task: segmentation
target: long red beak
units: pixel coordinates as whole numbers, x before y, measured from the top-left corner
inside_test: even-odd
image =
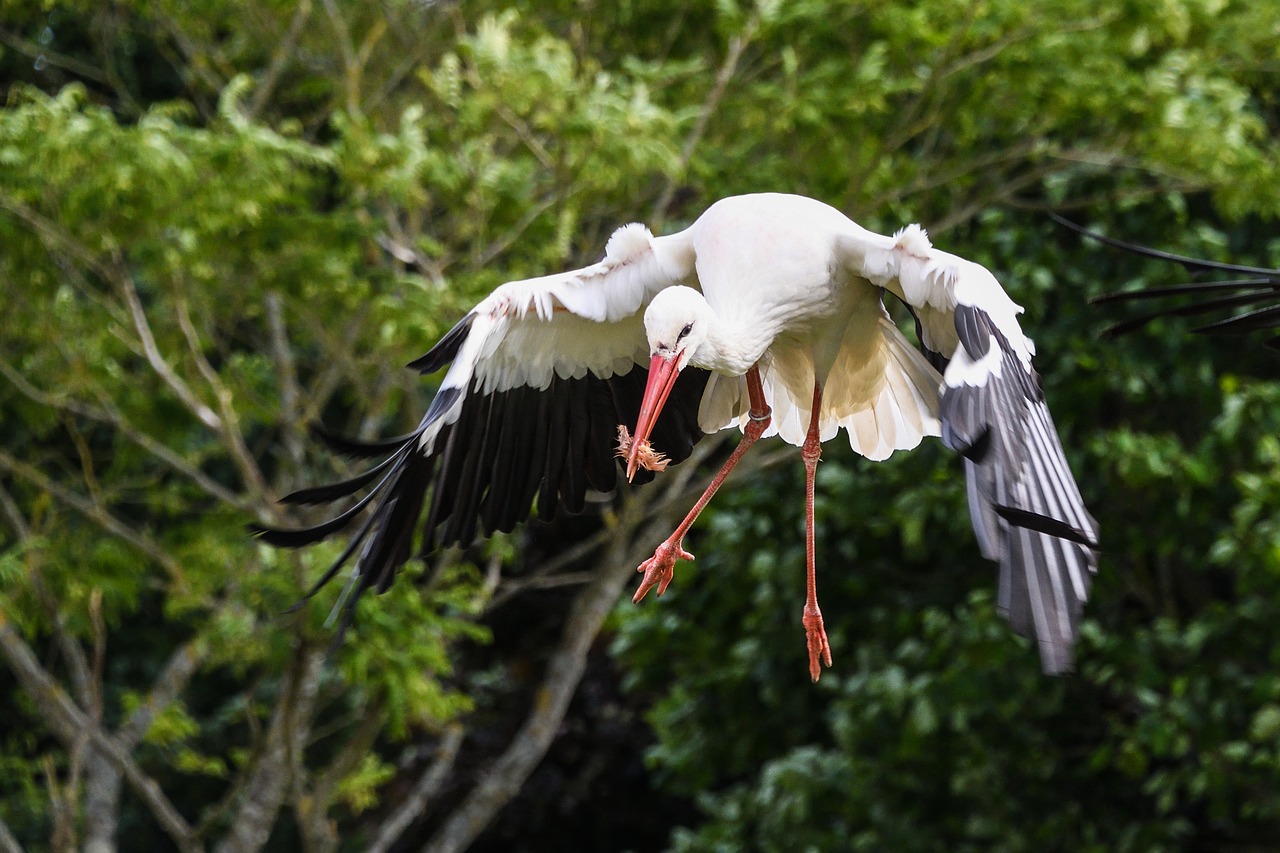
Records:
[[[661,355],[654,355],[651,361],[648,378],[627,463],[627,479],[631,481],[638,466],[638,455],[641,447],[646,444],[658,417],[680,372],[678,365],[681,353],[677,352],[674,356],[668,359]]]

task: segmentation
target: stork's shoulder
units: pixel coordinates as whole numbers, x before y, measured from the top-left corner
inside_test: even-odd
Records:
[[[952,312],[960,305],[973,306],[1003,318],[1015,317],[1024,310],[1011,300],[994,275],[982,265],[934,247],[924,228],[917,224],[909,224],[888,238],[855,225],[839,239],[841,252],[848,264],[876,285],[890,289],[911,306]]]
[[[531,313],[544,321],[559,313],[566,313],[597,322],[617,322],[640,311],[656,293],[665,288],[684,281],[692,274],[693,258],[686,232],[656,238],[644,224],[630,223],[617,229],[609,239],[604,256],[599,262],[583,268],[546,276],[508,282],[498,287],[476,307],[475,312],[492,316],[514,316],[522,318]]]

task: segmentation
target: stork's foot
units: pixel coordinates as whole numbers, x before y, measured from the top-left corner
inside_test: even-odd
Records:
[[[832,666],[831,650],[825,630],[820,610],[816,605],[812,606],[806,605],[802,621],[805,628],[809,659],[809,668],[812,681],[816,683],[819,679],[821,671],[820,661],[828,667]]]
[[[694,556],[681,548],[681,539],[667,541],[658,546],[653,557],[641,564],[636,570],[645,574],[633,598],[634,603],[640,602],[651,588],[657,585],[657,595],[662,596],[673,577],[674,567],[677,559],[694,560]]]

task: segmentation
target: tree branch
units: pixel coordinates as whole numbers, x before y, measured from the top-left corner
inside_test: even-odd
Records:
[[[160,825],[183,853],[199,853],[204,849],[190,826],[167,798],[159,784],[136,764],[128,751],[107,734],[79,709],[61,687],[40,665],[31,649],[10,623],[6,615],[0,612],[0,653],[4,654],[19,682],[40,711],[44,720],[68,749],[72,748],[81,737],[85,737],[129,780],[131,788],[148,807]]]
[[[91,747],[81,754],[78,740],[75,763],[82,764],[84,784],[83,829],[85,853],[114,853],[121,774],[98,749]],[[102,672],[102,659],[97,653],[92,671],[80,645],[67,629],[55,596],[48,588],[33,557],[29,557],[27,574],[37,599],[50,619],[53,635],[67,665],[69,677],[76,700],[82,708],[93,708],[98,713],[93,719],[100,724]],[[14,528],[17,540],[24,544],[29,543],[32,533],[12,496],[0,484],[0,506]],[[0,853],[4,850],[3,833],[0,833]],[[100,636],[101,630],[95,622],[95,634]],[[101,644],[95,643],[95,653]]]
[[[465,734],[465,728],[459,724],[450,725],[437,745],[434,759],[421,775],[411,791],[378,830],[378,835],[365,853],[386,853],[412,823],[421,815],[432,800],[437,796],[454,764]]]
[[[246,853],[262,849],[269,837],[277,815],[290,786],[293,765],[292,757],[303,749],[311,723],[321,672],[325,657],[324,653],[299,646],[290,677],[275,707],[266,735],[265,746],[244,788],[240,805],[231,823],[231,829],[215,848],[218,853]]]
[[[536,694],[529,715],[503,754],[492,764],[466,798],[423,848],[424,853],[457,853],[467,848],[520,789],[551,745],[585,669],[587,653],[622,588],[661,527],[672,523],[662,515],[646,526],[641,536],[635,536],[649,512],[651,497],[642,495],[628,497],[615,527],[615,538],[596,575],[575,600],[558,646],[547,666],[546,676]],[[666,488],[664,496],[683,493],[688,482],[698,469],[697,463],[710,451],[697,448],[692,459],[683,464]]]
[[[154,456],[178,473],[186,477],[217,500],[242,509],[250,509],[250,502],[215,481],[169,447],[133,426],[118,412],[110,408],[101,408],[73,399],[65,399],[37,388],[26,380],[11,364],[0,357],[0,372],[20,393],[37,403],[64,414],[87,419],[116,429],[127,439]]]
[[[126,270],[123,259],[116,254],[109,261],[103,261],[60,225],[47,218],[30,206],[6,193],[0,193],[0,208],[6,209],[25,223],[46,242],[58,245],[83,264],[114,285],[126,302],[131,320],[143,348],[143,354],[154,371],[196,418],[213,430],[221,429],[220,421],[212,409],[197,398],[160,353],[131,277]]]
[[[360,115],[360,65],[353,44],[351,32],[337,5],[335,0],[322,0],[325,11],[331,22],[334,32],[334,37],[339,49],[343,66],[343,79],[347,113],[352,116]]]
[[[50,621],[54,638],[67,664],[69,677],[76,699],[82,707],[90,707],[92,690],[89,664],[80,645],[67,629],[55,596],[46,583],[38,565],[29,551],[27,575],[37,599]],[[6,488],[0,483],[0,509],[8,519],[14,531],[16,541],[26,548],[31,544],[32,531],[16,502]]]
[[[106,82],[105,75],[96,67],[68,55],[62,54],[31,42],[5,30],[0,28],[0,42],[38,62],[42,59],[50,64],[92,81],[102,83]]]
[[[23,853],[23,849],[3,819],[0,819],[0,853]]]
[[[728,50],[681,151],[679,168],[674,175],[668,178],[650,215],[651,226],[656,228],[660,226],[674,197],[678,180],[685,175],[698,145],[705,133],[711,118],[717,109],[729,84],[737,72],[742,55],[756,35],[761,22],[758,8],[748,19],[740,32],[731,38],[728,45]]]
[[[183,573],[180,565],[166,552],[149,539],[113,516],[110,512],[56,482],[28,463],[20,461],[0,449],[0,467],[46,491],[107,531],[132,545],[159,565],[174,578],[181,578]]]
[[[205,356],[201,346],[199,336],[192,323],[185,298],[178,298],[175,305],[175,313],[180,327],[197,368],[214,393],[220,413],[215,431],[221,438],[252,496],[253,502],[260,507],[273,505],[266,497],[268,490],[265,478],[245,443],[232,393]]]
[[[293,807],[305,850],[309,853],[336,850],[339,841],[333,822],[329,817],[329,810],[344,779],[359,767],[364,758],[369,755],[386,721],[384,701],[377,699],[358,710],[360,721],[350,731],[345,743],[326,767],[313,775],[313,782],[308,790],[303,784],[305,769],[302,765],[300,752],[296,755],[297,763],[294,774]],[[318,731],[312,731],[312,741],[318,740],[323,735]]]
[[[311,0],[300,0],[286,33],[277,46],[267,67],[245,112],[246,119],[252,122],[257,118],[273,93],[287,62],[294,54],[294,50],[305,25],[310,17],[312,9]]]
[[[284,320],[283,302],[278,292],[272,290],[264,296],[264,312],[270,337],[271,353],[276,366],[276,373],[279,380],[284,446],[295,471],[301,471],[304,466],[304,449],[305,427],[299,412],[301,396],[293,354]]]
[[[197,636],[176,649],[170,656],[156,678],[145,700],[139,704],[117,730],[115,736],[126,748],[132,748],[142,741],[155,719],[178,697],[207,657],[209,651],[206,639]]]
[[[222,431],[222,421],[207,404],[197,398],[190,388],[177,374],[159,350],[132,279],[123,269],[123,262],[119,261],[113,265],[112,279],[124,297],[148,362],[154,371],[196,418],[207,427],[215,431]]]

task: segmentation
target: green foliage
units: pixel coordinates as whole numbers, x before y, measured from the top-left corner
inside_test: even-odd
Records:
[[[375,755],[370,754],[363,757],[357,770],[344,778],[338,790],[338,795],[352,812],[358,814],[378,804],[379,800],[378,788],[393,778],[396,769],[391,765],[382,761]]]
[[[1187,336],[1185,323],[1161,322],[1126,343],[1098,340],[1105,318],[1086,296],[1169,280],[1171,271],[1075,241],[1033,211],[1073,204],[1111,232],[1195,254],[1272,264],[1279,262],[1274,13],[1267,5],[1212,0],[893,2],[538,2],[513,13],[505,4],[0,2],[0,74],[12,81],[0,119],[0,519],[0,626],[82,710],[98,717],[207,839],[235,827],[239,792],[271,759],[274,720],[288,718],[313,735],[290,758],[292,816],[312,849],[360,837],[383,815],[405,744],[468,712],[484,684],[519,680],[465,654],[492,637],[481,621],[489,585],[467,553],[416,564],[387,594],[362,600],[353,637],[308,675],[331,638],[329,590],[284,614],[341,551],[341,542],[279,553],[246,538],[244,522],[313,523],[311,510],[281,510],[274,497],[350,469],[309,449],[308,421],[363,435],[404,432],[420,417],[424,387],[398,366],[424,350],[491,286],[595,258],[613,227],[636,218],[670,231],[721,195],[767,189],[815,194],[882,231],[919,218],[943,247],[990,265],[1024,307],[1052,409],[1106,538],[1076,677],[1049,681],[994,611],[993,574],[971,540],[958,464],[936,444],[877,465],[830,445],[818,482],[820,594],[837,661],[814,689],[803,668],[799,464],[774,468],[718,497],[688,543],[699,556],[661,601],[619,607],[615,651],[638,702],[653,697],[651,776],[664,791],[697,799],[705,819],[671,835],[675,850],[996,849],[1164,850],[1268,843],[1280,830],[1280,522],[1280,389],[1269,353]],[[0,817],[32,848],[86,819],[51,802],[85,770],[9,657],[4,706],[16,723],[0,743]],[[165,845],[145,805],[126,795],[119,821],[139,847]],[[515,536],[485,554],[508,566],[523,559]],[[271,849],[298,847],[288,827],[271,834]]]

